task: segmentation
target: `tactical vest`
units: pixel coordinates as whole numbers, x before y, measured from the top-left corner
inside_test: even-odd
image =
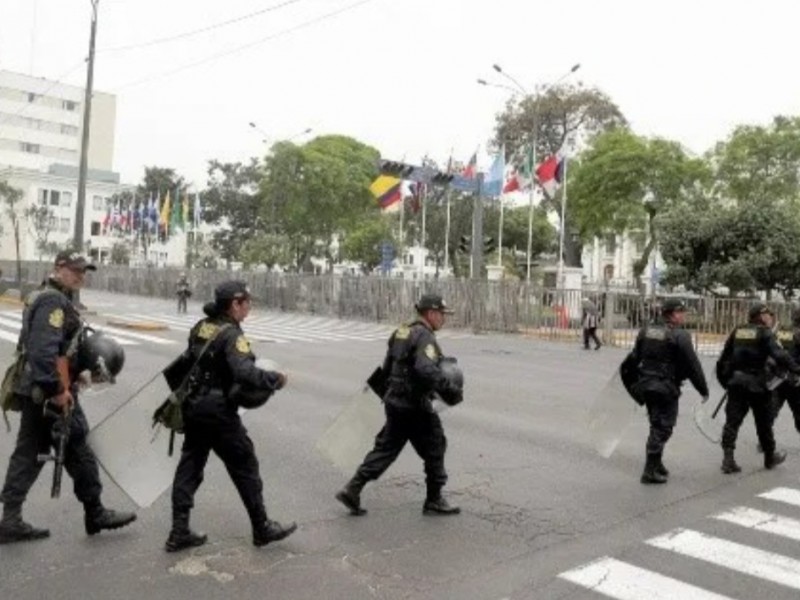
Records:
[[[765,374],[765,367],[768,356],[764,350],[764,346],[762,338],[764,325],[748,324],[736,328],[733,333],[733,349],[731,359],[731,370],[759,376]]]
[[[678,380],[676,368],[677,349],[672,328],[661,325],[648,325],[645,330],[639,346],[639,361],[638,368],[641,378],[658,378],[674,381]]]

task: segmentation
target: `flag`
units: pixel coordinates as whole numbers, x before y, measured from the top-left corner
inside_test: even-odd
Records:
[[[475,177],[477,172],[477,152],[475,152],[470,159],[467,165],[462,172],[463,177],[471,179]]]
[[[426,191],[424,183],[418,182],[412,182],[410,185],[410,189],[412,200],[411,208],[414,214],[419,212],[421,208],[424,196]]]
[[[559,152],[554,155],[549,156],[544,162],[537,167],[536,174],[538,180],[548,197],[553,197],[562,182],[566,157],[560,149]]]
[[[533,158],[532,146],[523,148],[524,155],[516,161],[518,163],[513,168],[507,179],[502,193],[508,193],[514,191],[519,191],[527,189],[531,186],[531,178]]]
[[[152,233],[157,229],[158,218],[157,195],[155,192],[151,195],[147,218],[149,231]]]
[[[495,157],[484,181],[482,192],[484,196],[497,196],[501,195],[505,179],[505,169],[504,146]]]
[[[111,224],[111,219],[112,217],[110,201],[109,203],[108,201],[107,206],[106,214],[102,222],[103,235],[106,235],[109,228]]]
[[[384,209],[401,200],[402,199],[401,188],[401,179],[386,175],[379,175],[374,182],[370,185],[369,190],[378,201],[379,205]]]
[[[181,210],[184,227],[187,231],[189,228],[189,196],[188,191],[184,196],[182,202]]]
[[[159,224],[165,240],[169,237],[169,223],[171,202],[169,190],[167,190],[164,200],[161,206],[159,221]]]
[[[178,230],[183,230],[185,224],[183,220],[183,209],[180,198],[180,190],[176,189],[174,206],[170,218],[170,230],[174,232]]]
[[[503,187],[502,192],[504,194],[520,190],[521,188],[521,183],[516,169],[512,169],[512,170],[507,178]]]
[[[201,222],[202,214],[202,207],[200,201],[200,194],[196,193],[194,201],[193,216],[194,224],[195,228],[199,228]]]

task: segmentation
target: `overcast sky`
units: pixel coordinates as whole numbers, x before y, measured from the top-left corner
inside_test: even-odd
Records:
[[[427,153],[444,164],[453,147],[456,159],[465,160],[491,136],[495,113],[502,109],[510,93],[477,85],[476,78],[497,79],[490,65],[497,62],[528,88],[557,79],[576,62],[582,65],[574,79],[603,90],[620,106],[636,133],[674,138],[696,153],[702,153],[739,123],[767,123],[775,114],[800,113],[800,78],[798,74],[800,3],[796,0],[562,0],[558,2],[535,0],[212,0],[100,0],[95,88],[118,95],[115,168],[127,183],[138,183],[145,165],[170,166],[202,188],[208,159],[243,160],[263,153],[262,135],[247,125],[252,120],[272,138],[286,138],[311,127],[315,134],[341,133],[375,146],[385,157],[415,162]],[[90,22],[90,0],[0,0],[0,68],[84,85]],[[272,7],[276,8],[236,23],[165,43],[141,46],[150,41],[169,38]]]

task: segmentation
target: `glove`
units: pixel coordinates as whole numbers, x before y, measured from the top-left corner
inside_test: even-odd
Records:
[[[703,395],[701,403],[703,404],[707,403],[709,399],[709,395]]]

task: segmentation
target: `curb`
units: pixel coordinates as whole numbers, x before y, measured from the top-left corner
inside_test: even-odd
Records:
[[[149,322],[138,322],[122,321],[111,319],[107,319],[106,324],[110,326],[134,330],[145,331],[160,331],[170,329],[167,325],[161,323]]]

